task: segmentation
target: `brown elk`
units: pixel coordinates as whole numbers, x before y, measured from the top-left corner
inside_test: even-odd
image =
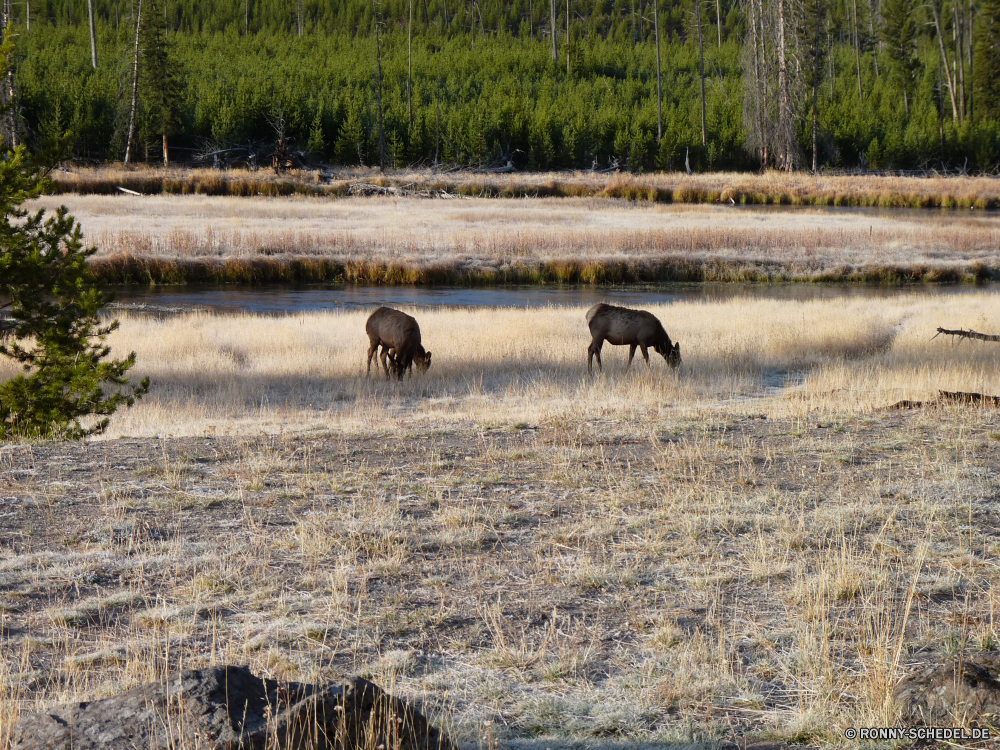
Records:
[[[388,380],[390,376],[390,363],[393,373],[401,380],[405,371],[412,375],[412,366],[416,362],[418,372],[425,372],[431,365],[431,352],[425,351],[422,345],[419,327],[416,320],[403,312],[386,307],[379,307],[366,321],[366,331],[370,341],[367,366],[367,372],[370,376],[371,360],[381,345],[379,358]]]
[[[630,368],[637,346],[640,350],[648,366],[650,366],[647,348],[650,347],[663,356],[669,366],[676,369],[681,363],[680,344],[673,344],[660,322],[655,316],[648,312],[609,305],[601,303],[592,307],[585,315],[593,339],[588,349],[588,371],[592,372],[593,358],[596,357],[599,368],[603,369],[601,359],[601,349],[605,341],[613,345],[630,345],[628,364],[626,369]]]

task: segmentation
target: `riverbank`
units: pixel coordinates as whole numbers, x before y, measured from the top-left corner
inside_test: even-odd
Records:
[[[1000,278],[1000,218],[979,212],[939,212],[844,209],[665,205],[593,198],[477,199],[447,201],[413,197],[349,198],[333,201],[302,197],[248,198],[161,195],[143,197],[52,195],[34,204],[51,208],[64,203],[81,224],[86,241],[99,249],[91,264],[100,281],[107,284],[290,284],[331,283],[477,286],[517,284],[615,284],[672,282],[833,282],[866,284],[979,283]]]
[[[127,169],[116,165],[98,168],[70,167],[54,172],[53,179],[57,192],[85,195],[117,193],[119,187],[150,195],[159,194],[233,196],[280,196],[301,195],[335,197],[392,192],[401,196],[418,194],[489,198],[590,197],[673,204],[706,204],[968,209],[993,210],[1000,207],[1000,180],[988,177],[905,177],[877,175],[813,175],[805,172],[729,173],[689,174],[679,173],[624,174],[616,172],[486,173],[473,171],[397,170],[382,171],[372,168],[336,168],[289,170],[278,173],[269,168],[254,171],[172,168],[138,166]]]

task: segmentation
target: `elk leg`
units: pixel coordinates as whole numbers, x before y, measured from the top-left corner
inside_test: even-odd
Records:
[[[645,345],[640,345],[640,350],[643,357],[647,365],[647,366],[651,371],[651,366],[647,348]]]
[[[603,343],[603,339],[594,339],[588,349],[588,371],[592,373],[592,368],[593,360],[595,356],[600,370],[603,371],[600,353]]]
[[[383,344],[383,348],[380,355],[380,358],[387,380],[390,378],[388,362],[386,361],[390,351],[389,347],[385,347]]]
[[[628,360],[626,368],[626,372],[628,372],[632,363],[637,346],[636,344],[631,344],[630,348]]]
[[[372,343],[370,347],[368,352],[367,365],[367,370],[366,377],[370,377],[370,373],[371,363],[372,359],[376,352],[378,348],[378,343]]]

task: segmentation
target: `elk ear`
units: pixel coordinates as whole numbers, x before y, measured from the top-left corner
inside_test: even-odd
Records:
[[[430,366],[432,353],[428,350],[425,354],[425,360],[428,367]]]
[[[680,354],[680,347],[679,342],[677,343],[675,343],[673,348],[676,353]]]

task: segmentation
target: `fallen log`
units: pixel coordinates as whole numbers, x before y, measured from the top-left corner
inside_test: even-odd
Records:
[[[987,405],[995,407],[1000,406],[1000,397],[971,392],[955,392],[939,391],[939,400],[967,404],[977,404]]]
[[[938,399],[930,401],[920,401],[905,399],[884,408],[888,410],[899,410],[941,406],[947,403],[1000,407],[1000,396],[995,396],[972,392],[958,392],[938,391]]]
[[[966,331],[961,329],[955,330],[951,330],[939,327],[934,338],[941,334],[960,337],[961,338],[968,338],[992,342],[1000,342],[1000,335],[983,334],[970,330]]]
[[[898,410],[922,408],[927,402],[905,399],[884,408],[887,410]],[[929,402],[932,405],[936,405],[936,402]]]

